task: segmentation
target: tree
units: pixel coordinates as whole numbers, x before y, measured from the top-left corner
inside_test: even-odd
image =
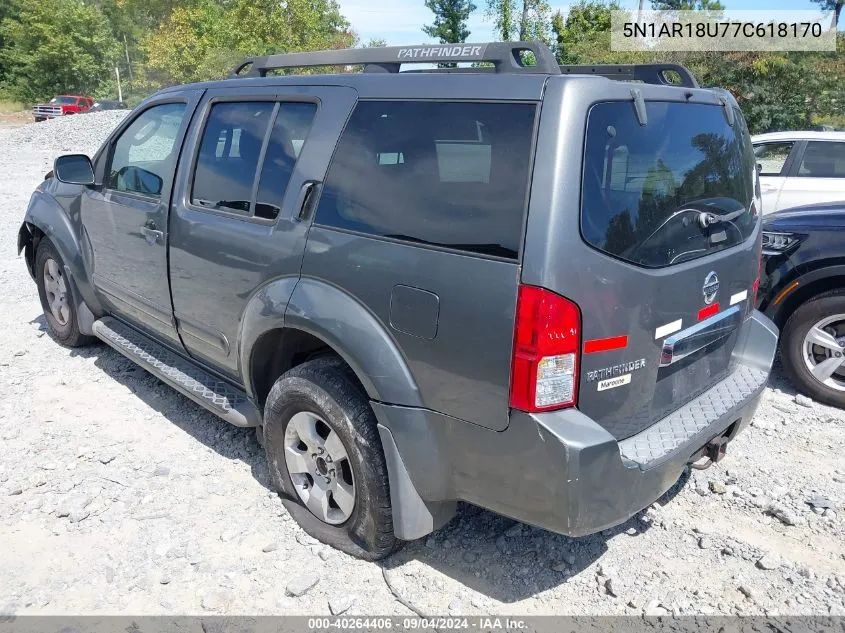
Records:
[[[458,43],[465,42],[470,34],[466,24],[470,14],[476,9],[476,5],[470,0],[425,0],[425,6],[433,12],[435,17],[433,25],[424,26],[422,30],[431,37],[437,38],[440,43]]]
[[[283,4],[275,0],[231,0],[223,4],[215,0],[195,0],[190,5],[175,7],[166,20],[144,38],[143,45],[147,58],[147,79],[151,85],[199,81],[225,76],[242,57],[276,53],[350,47],[356,39],[335,0],[288,0]]]
[[[20,4],[19,0],[9,0],[0,5],[0,51],[5,50],[7,45],[5,41],[2,25],[6,20],[15,21],[19,20]],[[7,72],[4,57],[0,53],[0,86],[6,83],[6,76]]]
[[[502,41],[509,41],[516,37],[520,40],[525,41],[536,40],[548,43],[550,39],[551,13],[551,8],[546,0],[487,0],[487,14],[493,18],[495,31]]]
[[[560,12],[556,13],[552,20],[552,30],[554,34],[557,57],[561,64],[575,64],[586,63],[592,51],[610,49],[611,11],[621,9],[616,0],[607,3],[602,0],[581,0],[576,4],[571,6],[565,20]]]
[[[81,0],[39,0],[39,2],[21,2],[14,20],[7,16],[0,26],[0,35],[4,47],[0,54],[6,75],[5,80],[10,90],[18,99],[31,102],[49,98],[59,93],[93,93],[101,82],[110,80],[119,50],[113,37],[110,26],[104,15],[96,6],[84,4]]]
[[[819,5],[821,10],[826,11],[833,11],[833,17],[831,27],[834,31],[838,24],[842,12],[845,5],[845,0],[812,0]]]
[[[725,9],[720,0],[652,0],[652,8],[655,10],[666,10],[670,11],[687,10],[699,10],[720,11]]]
[[[372,38],[363,44],[363,48],[380,48],[388,46],[388,44],[386,40],[382,38]]]

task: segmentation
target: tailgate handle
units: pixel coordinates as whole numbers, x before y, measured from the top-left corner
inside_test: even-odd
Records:
[[[660,363],[660,367],[667,367],[716,342],[728,336],[737,329],[741,321],[741,313],[740,306],[735,306],[711,317],[664,340]]]

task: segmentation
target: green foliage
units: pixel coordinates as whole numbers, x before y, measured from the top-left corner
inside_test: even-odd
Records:
[[[440,43],[455,43],[466,42],[470,32],[466,25],[469,15],[476,9],[476,5],[470,0],[425,0],[425,6],[433,12],[435,17],[433,24],[425,26],[421,29],[428,35],[438,39]]]
[[[789,129],[799,129],[823,122],[839,126],[845,110],[845,34],[838,34],[838,52],[819,53],[795,52],[706,52],[687,53],[610,52],[610,10],[617,8],[614,4],[597,0],[581,0],[572,6],[565,19],[559,13],[553,18],[557,57],[565,64],[637,63],[666,62],[680,63],[689,67],[702,85],[726,88],[735,96],[753,133]]]
[[[620,5],[614,0],[608,3],[600,0],[582,0],[571,6],[565,20],[559,11],[552,19],[552,30],[554,34],[556,53],[560,63],[572,65],[586,63],[592,51],[609,50],[610,46],[611,11],[621,9]]]
[[[389,46],[386,40],[382,38],[372,38],[366,42],[363,46],[365,48],[377,48]]]
[[[152,85],[200,81],[225,76],[243,57],[274,53],[350,47],[355,39],[335,0],[288,0],[284,5],[275,0],[234,0],[225,4],[212,0],[197,0],[189,5],[176,7],[162,24],[143,39],[143,47],[147,57],[146,68],[147,79]]]
[[[6,17],[0,26],[3,48],[0,52],[5,83],[12,94],[23,101],[32,102],[50,98],[59,93],[89,93],[113,73],[114,63],[119,51],[106,18],[100,9],[77,0],[39,0],[39,2],[21,2],[16,15]]]
[[[704,10],[717,11],[724,10],[724,5],[718,0],[652,0],[651,4],[654,10]]]
[[[547,0],[487,0],[487,13],[494,21],[495,31],[502,41],[510,41],[516,39],[523,41],[535,40],[550,43],[551,17],[551,8]]]

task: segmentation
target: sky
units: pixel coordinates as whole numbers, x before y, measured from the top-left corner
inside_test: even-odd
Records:
[[[432,13],[424,6],[424,0],[339,0],[342,12],[351,23],[363,43],[373,39],[385,39],[389,45],[404,45],[436,42],[422,32],[421,27],[432,22]],[[808,0],[753,0],[722,0],[727,10],[743,10],[760,9],[764,3],[766,11],[793,9],[818,9],[818,5]],[[475,4],[479,7],[471,16],[468,25],[471,32],[469,42],[495,41],[492,22],[485,18],[484,11],[486,0],[475,0]],[[570,3],[550,0],[553,12],[559,10],[565,14]],[[620,4],[625,8],[637,8],[639,0],[622,0]]]

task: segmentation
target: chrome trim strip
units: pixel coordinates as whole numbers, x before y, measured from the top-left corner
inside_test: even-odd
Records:
[[[741,307],[737,305],[700,322],[664,340],[659,367],[667,367],[717,341],[728,336],[737,329],[741,321]]]

